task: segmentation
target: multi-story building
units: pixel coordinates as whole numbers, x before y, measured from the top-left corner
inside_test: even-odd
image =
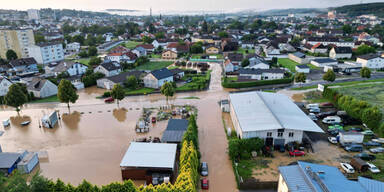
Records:
[[[28,47],[32,45],[35,45],[35,41],[33,31],[32,29],[3,29],[5,30],[0,30],[0,57],[5,58],[6,58],[6,52],[11,49],[15,51],[16,52],[18,57],[21,58],[29,57]]]
[[[40,64],[49,64],[54,62],[58,62],[64,60],[64,52],[63,47],[61,43],[49,42],[51,43],[45,43],[28,47],[29,55],[30,57],[34,57],[36,61]]]
[[[31,20],[36,20],[36,21],[40,19],[39,10],[35,9],[28,9],[27,11],[28,15],[28,19]]]

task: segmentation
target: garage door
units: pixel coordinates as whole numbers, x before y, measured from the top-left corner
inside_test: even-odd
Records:
[[[284,146],[285,144],[285,139],[274,139],[274,146],[280,146],[280,145]]]

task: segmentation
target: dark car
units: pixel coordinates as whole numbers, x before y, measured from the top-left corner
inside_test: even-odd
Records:
[[[344,149],[349,152],[362,152],[363,150],[363,146],[358,144],[353,144],[349,145],[345,146],[345,147]]]
[[[192,82],[192,78],[188,78],[186,81],[186,83],[191,83]]]
[[[330,135],[335,136],[337,136],[339,134],[340,130],[338,129],[334,129],[332,130],[328,130]]]
[[[201,178],[201,188],[204,189],[208,190],[209,188],[209,180],[207,178],[203,178],[202,180]]]
[[[373,155],[372,155],[365,153],[361,153],[354,156],[355,157],[360,158],[360,159],[368,161],[374,160],[377,158]]]
[[[207,162],[202,162],[201,165],[201,175],[204,176],[208,176],[208,166]]]
[[[320,107],[325,107],[323,108],[328,107],[334,107],[334,105],[333,104],[329,102],[324,102],[326,103],[322,103],[321,102]]]
[[[337,111],[328,111],[326,112],[322,112],[317,114],[316,117],[319,118],[323,118],[329,116],[336,115]]]
[[[363,145],[368,146],[373,146],[377,147],[381,146],[381,143],[376,142],[372,141],[367,141],[369,142],[364,142]]]
[[[350,128],[349,131],[352,131],[361,132],[364,130],[362,128],[358,127],[352,127],[354,128]]]

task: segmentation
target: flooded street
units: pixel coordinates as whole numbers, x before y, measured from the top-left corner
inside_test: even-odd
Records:
[[[116,181],[121,181],[121,173],[119,165],[122,158],[131,141],[137,138],[153,136],[160,137],[165,128],[167,121],[158,122],[157,126],[146,133],[137,134],[134,128],[143,107],[158,107],[166,104],[165,97],[159,94],[127,97],[120,102],[120,110],[116,104],[106,104],[100,99],[95,99],[106,90],[95,88],[88,88],[79,92],[79,99],[76,104],[71,104],[71,111],[69,115],[65,104],[56,103],[30,104],[26,105],[18,115],[13,108],[3,108],[0,114],[0,120],[10,118],[11,126],[5,129],[4,135],[0,137],[0,144],[3,150],[9,152],[23,149],[33,151],[48,151],[48,160],[40,163],[41,173],[48,178],[55,179],[59,178],[66,182],[76,185],[85,179],[95,184],[103,185]],[[231,164],[226,153],[227,144],[218,101],[227,97],[228,93],[222,89],[220,84],[221,76],[221,66],[213,64],[212,80],[209,91],[184,93],[178,93],[169,102],[170,104],[181,105],[189,104],[198,107],[198,120],[200,144],[200,149],[202,156],[202,161],[208,162],[209,166],[210,191],[236,191],[236,183]],[[58,109],[62,118],[54,129],[39,128],[40,120],[43,116],[50,113]],[[20,123],[27,120],[32,122],[27,126],[21,126]],[[201,99],[183,99],[191,96],[197,97]]]

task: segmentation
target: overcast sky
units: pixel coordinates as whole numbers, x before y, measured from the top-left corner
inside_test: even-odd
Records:
[[[112,8],[142,10],[148,10],[151,6],[154,13],[170,11],[233,11],[247,9],[263,10],[272,9],[299,8],[322,8],[350,4],[360,3],[362,0],[0,0],[1,4],[0,9],[12,9],[23,10],[31,8],[57,8],[61,9],[63,8],[99,11]],[[363,0],[364,3],[375,2],[384,2],[384,0]]]

